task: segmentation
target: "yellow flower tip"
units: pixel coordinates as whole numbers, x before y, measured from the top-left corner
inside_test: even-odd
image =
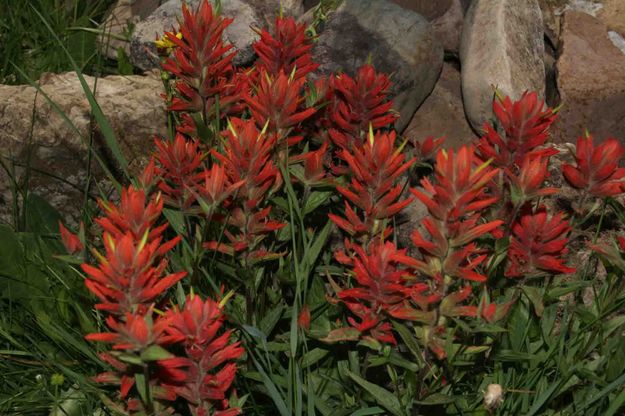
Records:
[[[230,290],[220,301],[218,305],[220,309],[224,309],[223,308],[230,298],[234,295],[234,291],[232,290]]]
[[[165,49],[169,51],[174,48],[176,47],[175,43],[168,38],[167,35],[165,35],[159,39],[155,40],[155,44],[158,49]],[[181,40],[183,37],[181,32],[177,32],[175,36],[177,38]]]
[[[373,146],[374,142],[374,134],[372,125],[370,122],[369,127],[369,132],[368,137],[370,145]]]

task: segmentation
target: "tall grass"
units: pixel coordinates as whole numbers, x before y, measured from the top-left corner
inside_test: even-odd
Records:
[[[35,80],[44,72],[59,72],[73,70],[70,63],[59,45],[37,16],[35,10],[42,14],[70,52],[72,57],[85,72],[114,70],[115,66],[103,66],[99,59],[96,46],[96,33],[88,29],[96,29],[113,0],[0,0],[0,49],[2,53],[0,57],[0,83],[21,84],[28,82],[24,75]],[[16,70],[16,66],[23,70],[23,74]]]

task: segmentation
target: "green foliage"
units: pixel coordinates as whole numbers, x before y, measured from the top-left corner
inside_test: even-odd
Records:
[[[104,69],[103,63],[97,51],[96,42],[96,31],[98,22],[102,19],[112,0],[33,0],[27,1],[1,0],[0,5],[0,47],[3,51],[0,63],[0,83],[24,84],[30,79],[38,79],[42,72],[60,72],[74,69],[65,56],[60,44],[55,40],[46,27],[38,23],[40,21],[35,12],[40,13],[53,29],[78,65],[81,70],[89,72],[95,68]],[[20,68],[23,74],[15,69]]]

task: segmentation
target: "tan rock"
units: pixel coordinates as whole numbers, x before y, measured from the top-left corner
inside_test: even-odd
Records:
[[[492,119],[492,104],[495,86],[504,94],[517,100],[525,90],[537,91],[542,99],[545,90],[544,49],[542,15],[537,0],[474,0],[469,9],[465,18],[460,51],[460,58],[462,65],[462,86],[465,111],[473,129],[480,130],[484,123]]]
[[[557,83],[563,105],[553,129],[553,135],[556,142],[575,141],[587,128],[599,141],[611,135],[625,141],[625,65],[625,55],[608,39],[607,28],[601,21],[585,13],[576,11],[567,11],[564,15],[562,31],[561,47],[557,64]]]
[[[464,144],[469,144],[477,137],[471,128],[464,114],[461,91],[460,72],[449,63],[445,63],[440,77],[433,91],[416,112],[403,134],[407,138],[411,141],[421,141],[429,136],[437,137],[445,137],[445,147],[452,147],[457,148]]]
[[[614,31],[624,36],[625,36],[625,0],[602,0],[603,6],[597,13],[597,17],[603,22],[604,22],[609,30]]]
[[[99,151],[104,161],[113,172],[117,172],[118,168],[106,148],[102,136],[91,121],[91,110],[75,73],[44,74],[40,80],[42,90],[70,120],[74,127],[70,126],[53,108],[42,94],[33,87],[0,85],[0,156],[5,165],[15,167],[16,180],[25,180],[26,165],[30,166],[30,188],[45,198],[64,213],[76,215],[82,203],[87,175],[88,147],[90,132],[94,128],[93,147]],[[98,79],[96,86],[96,98],[116,134],[123,154],[135,169],[151,151],[154,135],[164,136],[167,132],[165,107],[161,97],[162,85],[160,78],[153,74],[149,76],[111,76]],[[4,170],[0,170],[0,218],[7,219],[12,201],[10,182]],[[91,161],[91,173],[99,182],[106,177],[95,158]],[[93,89],[95,78],[85,77],[89,86]]]

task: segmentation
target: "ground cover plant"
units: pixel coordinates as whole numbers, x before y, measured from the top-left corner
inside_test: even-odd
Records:
[[[155,138],[149,161],[139,173],[121,179],[117,196],[101,195],[96,212],[71,231],[47,203],[30,194],[21,227],[1,226],[3,293],[2,339],[3,379],[8,387],[0,405],[16,413],[42,412],[32,405],[39,393],[50,397],[55,414],[104,414],[279,415],[554,414],[612,415],[623,413],[625,401],[624,293],[623,285],[625,238],[619,235],[625,216],[621,198],[625,190],[625,169],[620,167],[625,149],[616,139],[596,140],[584,131],[568,159],[549,143],[549,128],[558,116],[530,91],[515,101],[499,95],[492,104],[496,120],[485,125],[482,138],[456,149],[446,148],[443,138],[404,139],[391,128],[397,117],[388,94],[392,79],[365,64],[356,73],[314,77],[311,30],[287,17],[277,17],[273,29],[259,29],[255,65],[236,69],[231,63],[236,52],[221,36],[230,22],[205,0],[196,10],[184,7],[180,25],[156,41],[163,58],[164,97],[170,113],[171,138]],[[415,220],[408,208],[421,205],[423,215]],[[13,308],[23,314],[24,328],[17,326]],[[567,200],[561,189],[566,182],[575,194]]]

